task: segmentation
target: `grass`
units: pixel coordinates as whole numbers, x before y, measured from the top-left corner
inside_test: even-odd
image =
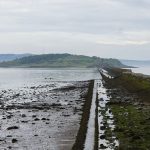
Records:
[[[116,126],[115,133],[119,139],[120,143],[120,145],[119,149],[122,150],[149,150],[150,148],[150,115],[149,117],[150,111],[149,106],[146,106],[148,107],[142,109],[138,109],[136,106],[130,105],[118,105],[112,104],[114,105],[110,105],[110,107],[115,117],[115,122]]]
[[[146,102],[150,102],[150,81],[145,78],[130,74],[125,74],[121,76],[119,80],[119,77],[117,80],[116,78],[116,82],[118,79],[118,82],[122,82],[119,84],[123,84],[121,85],[123,86],[130,92],[137,94],[143,101],[143,102],[145,101]]]
[[[144,90],[150,90],[150,82],[145,79],[141,77],[130,74],[125,74],[121,76],[121,78],[124,83],[125,86],[126,84],[126,87],[130,90],[134,92],[136,92]]]
[[[145,77],[142,75],[137,74],[133,74],[133,73],[129,71],[131,70],[121,69],[111,69],[110,71],[113,76],[115,76],[115,78],[109,81],[108,81],[111,85],[112,87],[112,84],[117,87],[121,86],[121,87],[125,88],[128,92],[136,94],[141,98],[143,102],[150,102],[150,77]],[[103,78],[106,80],[106,81],[110,79]]]
[[[150,150],[150,78],[143,75],[137,74],[132,73],[130,70],[120,69],[112,69],[108,71],[114,76],[114,79],[108,79],[102,75],[104,80],[106,81],[106,85],[108,89],[116,89],[119,91],[116,93],[112,93],[112,98],[110,103],[108,104],[114,116],[116,128],[114,132],[115,132],[115,134],[119,140],[120,144],[119,150]],[[120,101],[120,99],[117,99],[118,95],[122,100],[126,96],[131,98],[129,99],[127,103],[124,101]],[[108,130],[108,135],[111,134]]]

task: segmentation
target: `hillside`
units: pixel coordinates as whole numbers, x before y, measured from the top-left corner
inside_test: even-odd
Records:
[[[119,60],[115,59],[105,59],[97,57],[91,57],[80,55],[62,54],[45,54],[43,55],[34,55],[26,57],[25,57],[11,61],[5,62],[0,63],[0,67],[38,67],[36,68],[43,67],[48,67],[52,68],[63,67],[95,67],[100,66],[107,67],[105,66],[116,67],[126,67],[126,66],[122,64]]]
[[[24,57],[32,55],[30,54],[0,54],[0,62],[6,61],[10,61]]]

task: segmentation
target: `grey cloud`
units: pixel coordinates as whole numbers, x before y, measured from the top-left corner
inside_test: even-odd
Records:
[[[10,51],[9,49],[13,48],[12,52],[18,52],[14,49],[22,49],[25,53],[27,50],[31,50],[34,52],[42,52],[41,49],[45,49],[46,53],[54,49],[60,51],[68,49],[73,49],[69,52],[74,52],[76,48],[82,50],[77,52],[93,55],[98,53],[99,54],[112,56],[117,54],[121,55],[121,49],[123,49],[124,53],[130,55],[128,49],[132,48],[131,43],[141,42],[142,43],[147,43],[150,39],[150,37],[148,36],[150,28],[150,8],[150,2],[147,0],[79,0],[81,1],[73,0],[1,0],[0,3],[0,48],[0,52],[3,52],[2,48],[3,49]],[[143,48],[144,49],[148,50],[147,45],[142,45],[134,48],[141,52]],[[138,38],[132,34],[125,35],[131,31],[138,32],[140,38]],[[117,46],[114,44],[118,41],[125,44],[126,42],[127,46],[120,46],[121,44]],[[124,52],[126,47],[128,53]],[[91,51],[91,49],[95,49],[96,52]],[[145,32],[145,36],[143,36],[143,32]],[[59,45],[58,47],[57,41],[59,41]],[[139,57],[145,57],[143,56],[139,55]],[[102,41],[98,43],[97,41]],[[112,39],[112,42],[109,41]],[[5,38],[3,38],[5,34]],[[10,43],[7,41],[11,41]]]

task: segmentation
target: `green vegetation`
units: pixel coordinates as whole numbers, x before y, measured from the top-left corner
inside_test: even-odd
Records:
[[[11,61],[0,63],[0,67],[36,67],[40,68],[45,67],[53,68],[62,67],[82,67],[84,68],[101,66],[118,67],[126,67],[125,65],[121,64],[121,62],[115,59],[104,59],[97,57],[91,57],[80,55],[61,54],[46,54],[44,55],[36,55],[25,57]]]
[[[145,76],[141,74],[135,74],[130,71],[131,70],[121,69],[112,69],[111,72],[115,77],[112,81],[109,82],[113,82],[116,86],[121,86],[127,90],[128,92],[137,94],[142,100],[142,101],[146,102],[150,102],[150,77]]]
[[[150,111],[150,78],[141,74],[136,74],[131,72],[131,70],[123,69],[107,69],[109,70],[109,73],[115,77],[113,79],[109,79],[103,76],[103,78],[106,82],[105,86],[107,86],[109,93],[111,97],[111,101],[108,104],[114,116],[115,122],[116,127],[114,131],[120,143],[119,150],[149,150],[150,148],[150,115],[149,117]],[[108,132],[108,136],[110,134],[109,130]]]
[[[131,105],[120,105],[112,104],[114,105],[110,105],[112,111],[115,117],[115,121],[116,127],[115,132],[120,141],[120,145],[119,149],[122,150],[149,150],[150,148],[150,115],[149,117],[150,111],[149,106],[143,108],[139,107],[139,108],[135,106]]]
[[[141,77],[135,75],[129,74],[123,74],[122,78],[124,83],[125,85],[126,83],[126,87],[134,92],[135,91],[136,92],[146,90],[150,90],[150,82],[147,80]],[[132,86],[127,86],[129,84]]]

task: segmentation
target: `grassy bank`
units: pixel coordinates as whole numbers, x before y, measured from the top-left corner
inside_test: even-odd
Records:
[[[130,93],[137,94],[142,101],[142,102],[146,102],[150,103],[150,77],[147,77],[141,74],[135,74],[130,71],[131,70],[121,69],[113,69],[109,70],[111,73],[115,78],[109,81],[109,83],[112,87],[112,85],[115,87],[122,87],[128,91]],[[109,80],[105,78],[107,81]]]
[[[125,104],[118,105],[114,104],[110,106],[110,107],[115,117],[115,121],[116,127],[115,132],[118,138],[119,138],[120,144],[119,149],[122,150],[149,150],[150,148],[150,116],[149,118],[150,111],[149,107],[139,108],[135,107],[137,106],[129,105],[123,105]]]
[[[106,83],[105,85],[108,89],[108,93],[110,94],[111,98],[111,100],[109,104],[108,104],[112,111],[114,115],[116,128],[115,133],[120,143],[119,149],[122,150],[149,150],[150,148],[150,115],[149,117],[150,111],[150,78],[148,78],[142,75],[132,73],[130,70],[113,69],[108,71],[114,76],[114,79],[109,79],[104,76],[103,77]]]
[[[92,101],[93,91],[94,84],[94,80],[91,80],[90,82],[88,91],[86,95],[85,96],[85,103],[83,107],[83,112],[80,124],[80,126],[76,139],[76,141],[72,149],[73,150],[82,150],[84,149],[84,145],[86,137],[88,122],[90,114],[90,110]]]

